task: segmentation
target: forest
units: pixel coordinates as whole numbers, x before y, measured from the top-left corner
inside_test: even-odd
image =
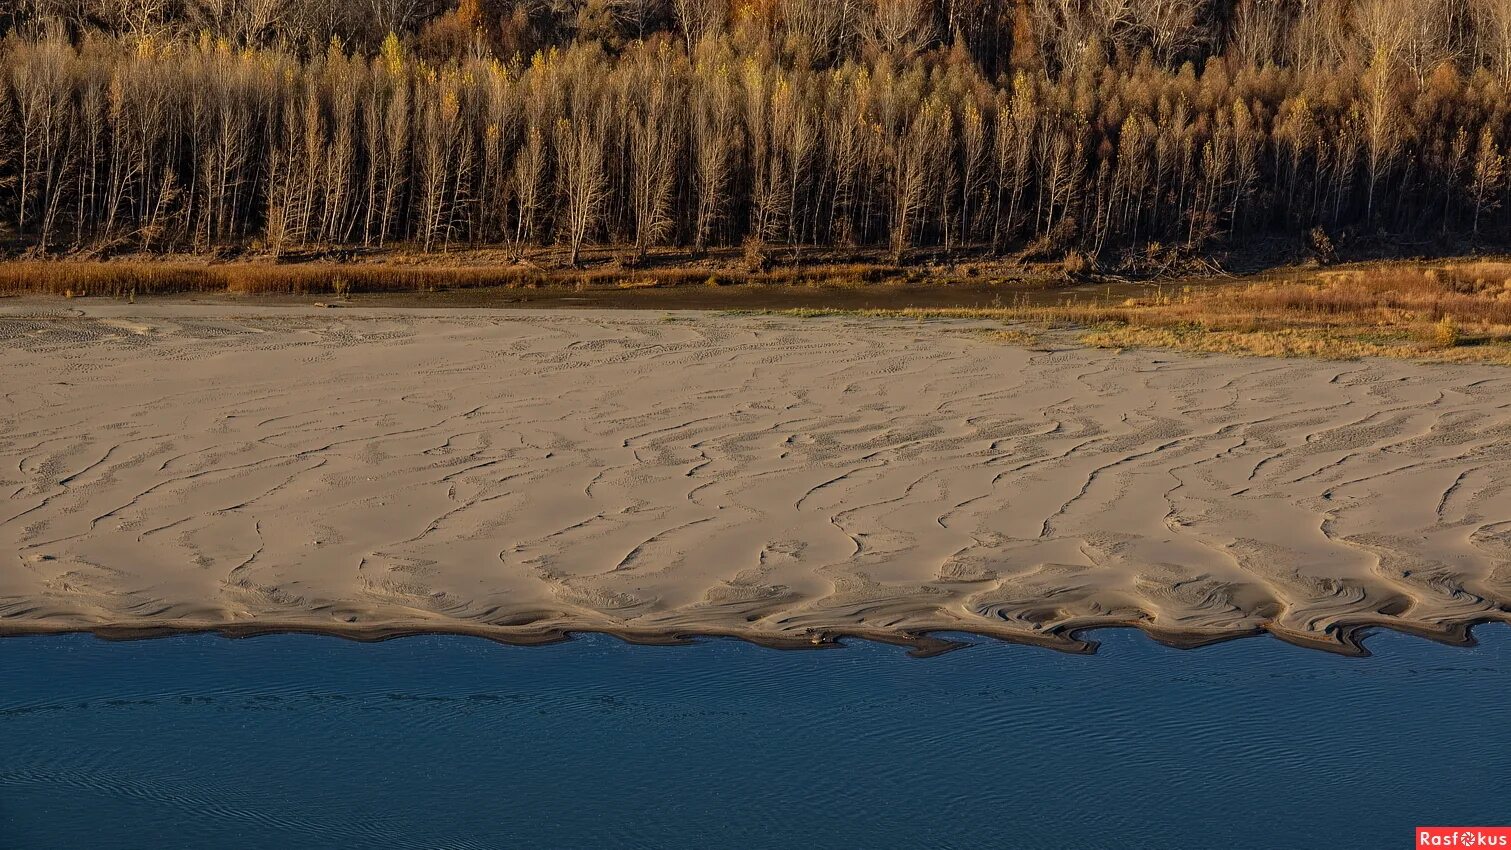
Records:
[[[0,13],[0,239],[8,255],[208,254],[290,257],[384,249],[438,254],[487,246],[576,267],[588,246],[610,246],[625,264],[673,249],[690,258],[725,249],[756,265],[809,252],[869,251],[899,265],[919,256],[1037,257],[1147,274],[1213,253],[1285,239],[1325,255],[1345,240],[1497,249],[1507,244],[1511,0],[460,0],[4,0]]]

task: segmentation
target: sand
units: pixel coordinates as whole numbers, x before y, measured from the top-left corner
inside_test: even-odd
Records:
[[[848,635],[940,648],[929,632],[968,632],[1082,651],[1087,628],[1127,624],[1181,646],[1264,632],[1310,646],[1358,652],[1360,631],[1382,625],[1454,642],[1475,622],[1511,619],[1511,372],[1501,368],[1191,356],[1084,349],[1054,338],[1031,348],[990,340],[982,323],[593,311],[442,311],[8,300],[0,303],[0,556],[0,632],[90,631],[119,638],[181,630],[330,632],[364,639],[419,632],[461,632],[526,643],[594,630],[649,642],[722,634],[783,646],[826,644]]]

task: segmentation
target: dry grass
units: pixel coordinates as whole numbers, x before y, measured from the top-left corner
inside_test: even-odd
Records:
[[[628,269],[611,265],[586,269],[553,269],[527,265],[490,264],[447,266],[397,263],[348,263],[310,262],[281,264],[246,262],[216,263],[161,261],[116,261],[104,262],[63,260],[0,262],[0,295],[47,294],[70,297],[216,293],[279,295],[428,292],[459,289],[490,288],[576,287],[635,288],[740,284],[817,286],[821,287],[862,285],[887,280],[896,271],[876,265],[827,265],[756,272],[723,269],[712,275],[707,268],[687,267]]]
[[[451,289],[499,287],[512,288],[560,285],[613,286],[653,286],[701,283],[708,275],[697,270],[665,270],[634,272],[615,270],[541,270],[526,266],[443,267],[394,264],[303,263],[283,265],[248,263],[206,264],[155,262],[125,262],[23,261],[0,264],[0,293],[119,297],[130,294],[213,293],[302,295],[389,292],[426,292]]]
[[[1092,330],[1081,337],[1085,343],[1104,348],[1163,348],[1210,353],[1224,353],[1279,357],[1313,357],[1327,359],[1352,359],[1369,356],[1379,356],[1412,358],[1425,357],[1431,353],[1419,346],[1401,343],[1375,342],[1298,330],[1285,330],[1249,332],[1195,329],[1138,327],[1123,325]]]
[[[1478,261],[1437,266],[1387,265],[1332,271],[1292,272],[1282,280],[1184,289],[1114,305],[1093,303],[972,309],[889,310],[844,313],[894,318],[990,319],[1019,324],[1083,328],[1082,341],[1107,348],[1155,347],[1202,352],[1289,357],[1352,358],[1382,356],[1441,362],[1490,362],[1511,364],[1511,262]],[[801,316],[838,315],[842,310],[798,310],[787,314]]]
[[[860,315],[897,318],[989,319],[1021,325],[1082,328],[1085,343],[1108,347],[1159,347],[1205,352],[1338,358],[1385,356],[1449,362],[1511,362],[1511,262],[1476,260],[1432,265],[1391,263],[1332,270],[1289,271],[1272,279],[1201,287],[1168,287],[1156,295],[1115,304],[1092,299],[1049,306],[1024,303],[1001,307],[853,311],[809,308],[785,312],[795,316]],[[634,289],[673,286],[763,285],[847,288],[896,279],[900,271],[882,266],[827,264],[756,272],[690,267],[627,269],[608,266],[579,270],[506,265],[443,266],[399,263],[238,263],[25,261],[0,264],[0,294],[45,293],[74,297],[199,292],[258,294],[334,294],[560,286]],[[1006,342],[1032,341],[1024,331],[1008,330],[998,335]],[[949,286],[951,278],[930,279],[932,283]]]
[[[1099,345],[1140,345],[1273,356],[1359,357],[1386,356],[1453,362],[1511,362],[1511,263],[1478,261],[1437,266],[1389,265],[1310,273],[1277,282],[1218,287],[1198,293],[1130,304],[1087,336],[1087,341]]]

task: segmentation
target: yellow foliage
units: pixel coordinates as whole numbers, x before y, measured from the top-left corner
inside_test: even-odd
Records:
[[[396,33],[390,32],[385,38],[380,49],[380,55],[384,66],[390,76],[398,76],[403,72],[405,65],[405,59],[402,45]]]

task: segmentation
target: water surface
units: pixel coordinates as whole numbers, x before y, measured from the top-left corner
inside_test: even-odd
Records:
[[[1101,654],[1079,657],[987,641],[934,659],[911,659],[897,648],[863,643],[828,651],[782,652],[724,640],[677,648],[634,647],[600,636],[537,649],[509,647],[469,638],[423,637],[366,645],[304,635],[231,641],[204,635],[115,644],[84,636],[6,639],[0,648],[0,848],[557,847],[1291,847],[1409,847],[1412,825],[1511,822],[1511,725],[1505,721],[1511,669],[1511,629],[1487,626],[1476,649],[1451,648],[1391,633],[1370,638],[1373,659],[1346,659],[1257,638],[1186,652],[1163,648],[1130,631],[1104,632]]]

